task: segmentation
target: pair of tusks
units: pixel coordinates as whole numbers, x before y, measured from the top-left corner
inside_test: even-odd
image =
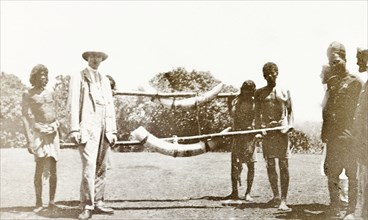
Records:
[[[219,94],[222,89],[224,84],[223,83],[219,83],[219,84],[209,91],[199,96],[184,99],[178,100],[176,100],[172,98],[160,98],[158,99],[160,103],[164,105],[166,107],[191,107],[196,105],[200,105],[206,102],[208,102],[214,99]]]
[[[230,132],[230,127],[224,130],[219,133],[206,135],[193,136],[185,138],[176,138],[182,140],[184,139],[189,140],[199,139],[204,140],[208,140],[206,144],[203,140],[193,144],[178,144],[175,138],[170,138],[160,139],[149,133],[144,127],[140,126],[130,134],[134,137],[139,141],[147,148],[151,149],[156,152],[166,155],[176,157],[189,157],[199,155],[215,149],[218,144],[212,138],[228,136],[245,134],[256,133],[264,131],[272,131],[286,129],[283,127],[279,127],[260,129],[254,130],[238,131]],[[174,140],[173,143],[168,142],[165,140]]]

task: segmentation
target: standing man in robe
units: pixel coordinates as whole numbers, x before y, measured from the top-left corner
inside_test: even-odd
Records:
[[[70,135],[74,142],[79,145],[79,149],[83,168],[82,172],[81,191],[81,205],[83,209],[78,218],[82,220],[91,218],[93,213],[113,214],[113,209],[104,206],[104,195],[106,180],[106,175],[108,156],[111,149],[109,148],[117,141],[116,132],[117,134],[115,115],[115,111],[111,88],[109,79],[97,70],[102,61],[106,60],[108,56],[104,52],[88,51],[82,54],[83,59],[88,62],[88,66],[79,73],[72,75],[69,91],[70,117]]]

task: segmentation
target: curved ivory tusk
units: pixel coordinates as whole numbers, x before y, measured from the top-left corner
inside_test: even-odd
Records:
[[[167,107],[191,107],[197,105],[195,104],[199,105],[212,100],[219,94],[222,89],[224,84],[220,83],[211,90],[199,96],[195,97],[188,98],[186,99],[176,100],[172,98],[161,98],[159,99],[160,103]]]
[[[148,132],[145,128],[141,126],[135,130],[131,133],[137,140],[144,142],[143,145],[148,148],[150,148],[159,153],[170,156],[177,157],[189,157],[198,155],[202,154],[206,152],[206,147],[205,143],[201,141],[197,143],[191,144],[186,144],[170,143],[163,140],[161,140],[156,137]]]

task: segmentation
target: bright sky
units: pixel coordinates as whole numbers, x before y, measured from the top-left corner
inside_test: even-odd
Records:
[[[355,55],[357,47],[367,48],[368,18],[368,1],[185,1],[5,1],[1,0],[1,71],[18,75],[27,86],[29,75],[34,65],[41,63],[48,67],[51,80],[57,75],[79,73],[87,64],[80,55],[87,50],[100,50],[106,52],[110,57],[100,65],[100,71],[113,76],[120,91],[130,91],[147,82],[157,73],[169,71],[177,67],[183,67],[188,70],[209,71],[218,79],[239,88],[244,80],[253,79],[259,87],[266,85],[261,72],[263,64],[271,60],[278,64],[280,81],[289,87],[294,100],[296,121],[321,120],[321,109],[320,104],[323,97],[324,89],[320,82],[321,65],[327,63],[326,50],[331,41],[338,41],[344,44],[347,50],[348,70],[358,74]],[[359,74],[365,80],[365,74]]]

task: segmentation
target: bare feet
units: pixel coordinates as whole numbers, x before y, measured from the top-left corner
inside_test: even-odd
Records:
[[[253,201],[253,198],[249,195],[251,194],[246,194],[245,197],[245,201],[249,201],[249,202]]]
[[[37,213],[43,210],[43,206],[36,206],[33,210],[34,213]]]
[[[336,207],[330,207],[328,211],[326,213],[326,217],[330,218],[331,219],[341,219],[341,216],[340,209]]]
[[[286,212],[293,210],[286,205],[286,201],[285,200],[281,200],[280,204],[278,208],[278,210]]]
[[[58,208],[56,204],[52,202],[53,203],[49,203],[48,210],[54,212],[58,209]]]
[[[355,217],[353,213],[349,213],[351,214],[347,214],[343,219],[344,220],[355,220]]]
[[[281,199],[277,197],[275,198],[274,198],[267,202],[267,206],[270,207],[274,207],[275,208],[279,206]]]
[[[233,193],[232,191],[232,193],[224,198],[226,200],[238,200],[239,198],[238,194],[237,193]]]

